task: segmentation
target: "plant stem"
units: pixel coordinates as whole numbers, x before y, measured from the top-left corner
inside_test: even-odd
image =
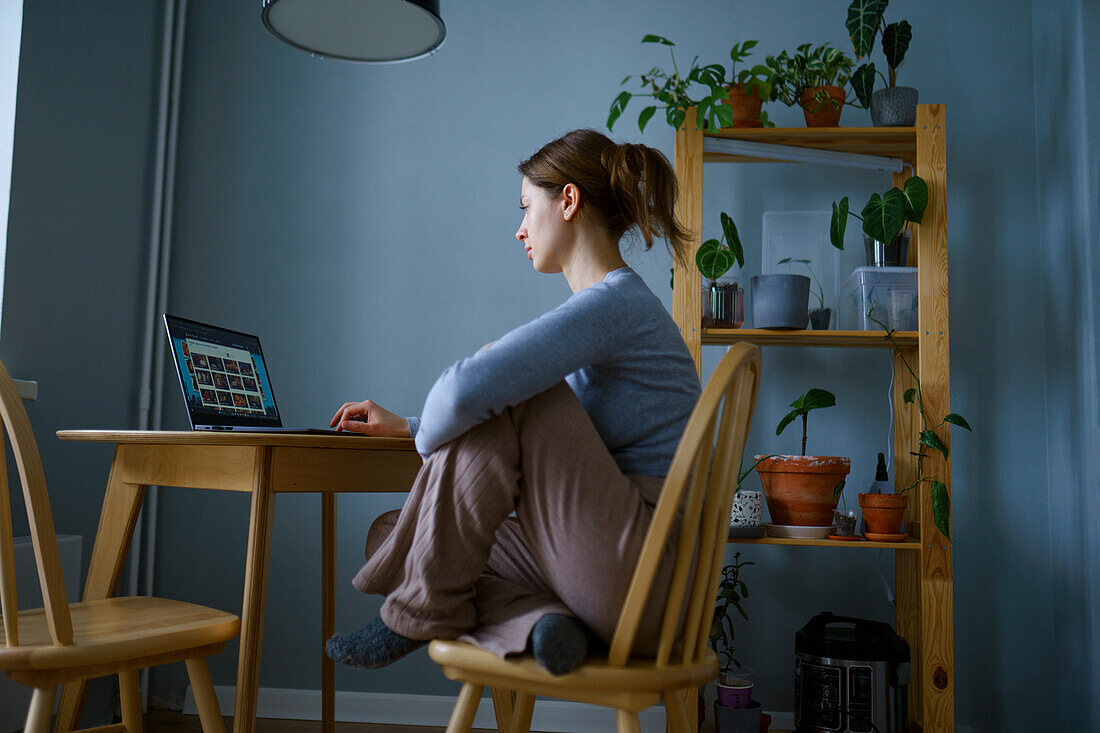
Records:
[[[803,425],[803,429],[802,446],[801,455],[806,456],[807,433],[807,421],[808,413],[804,412],[801,414]]]

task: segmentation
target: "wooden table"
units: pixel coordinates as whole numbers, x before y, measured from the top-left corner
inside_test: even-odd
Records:
[[[252,733],[255,727],[259,666],[275,493],[320,493],[322,498],[322,637],[328,639],[334,632],[335,550],[335,494],[342,492],[407,492],[422,463],[411,439],[329,435],[147,431],[72,431],[57,431],[62,440],[108,442],[116,445],[83,597],[85,601],[114,596],[147,486],[154,485],[247,492],[252,494],[241,622],[241,629],[233,733]],[[82,705],[87,683],[66,684],[60,700],[55,730],[61,733],[73,730]],[[322,654],[322,731],[333,733],[335,713],[334,663]]]

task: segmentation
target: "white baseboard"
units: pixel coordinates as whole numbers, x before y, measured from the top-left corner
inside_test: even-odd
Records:
[[[336,691],[336,721],[398,725],[447,727],[456,697],[450,696],[396,694]],[[555,700],[540,700],[535,706],[531,730],[552,733],[601,733],[615,729],[614,711],[596,706]],[[321,694],[319,690],[259,688],[256,717],[263,718],[306,720],[320,720]],[[664,707],[656,706],[640,714],[641,730],[645,733],[663,733],[665,729]],[[495,729],[496,725],[490,698],[486,694],[480,706],[472,727]],[[216,686],[215,690],[222,713],[232,716],[234,708],[235,686]],[[186,692],[183,713],[193,715],[198,714],[192,691],[189,686]]]

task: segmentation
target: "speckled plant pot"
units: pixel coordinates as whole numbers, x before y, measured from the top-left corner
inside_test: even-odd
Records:
[[[730,527],[759,527],[761,522],[762,492],[742,489],[734,495],[731,510]]]
[[[918,92],[915,88],[907,87],[888,87],[874,92],[872,95],[870,112],[874,126],[913,126],[915,121]]]

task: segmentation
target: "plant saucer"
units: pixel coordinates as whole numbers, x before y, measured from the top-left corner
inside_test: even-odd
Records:
[[[828,539],[840,541],[862,541],[862,537],[858,535],[844,535],[828,534]]]
[[[908,539],[908,534],[904,532],[900,533],[878,533],[866,532],[862,535],[869,541],[888,542],[900,542]]]

